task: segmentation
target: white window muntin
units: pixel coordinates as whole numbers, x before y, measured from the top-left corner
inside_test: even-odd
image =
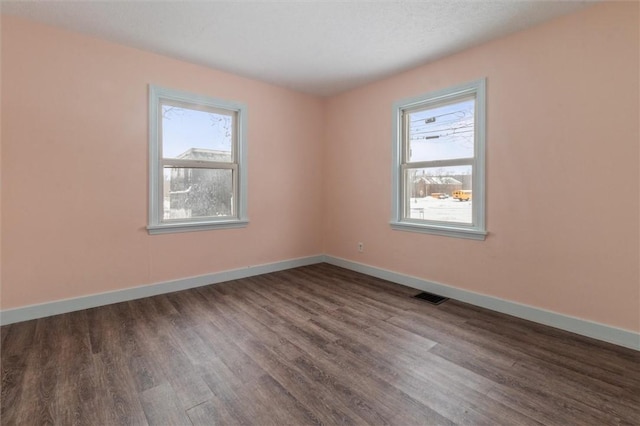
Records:
[[[485,119],[486,98],[485,78],[464,84],[396,102],[393,107],[393,149],[392,216],[391,225],[393,229],[472,239],[484,239],[486,235],[485,224]],[[475,98],[474,139],[474,157],[410,162],[409,157],[408,125],[409,113],[459,102]],[[464,223],[414,219],[408,217],[410,187],[406,182],[407,170],[434,167],[461,166],[468,165],[472,167],[472,185],[473,199],[471,224]]]
[[[150,234],[194,231],[223,228],[245,227],[248,222],[246,211],[247,194],[246,133],[247,107],[242,104],[176,90],[149,85],[149,144],[150,160],[149,171],[150,175],[149,190],[149,223],[147,227]],[[164,158],[162,151],[163,147],[162,132],[162,105],[174,106],[232,117],[232,145],[230,162],[192,159]],[[165,168],[178,168],[224,170],[232,170],[232,215],[224,216],[202,216],[193,218],[165,219],[163,212],[163,172]]]

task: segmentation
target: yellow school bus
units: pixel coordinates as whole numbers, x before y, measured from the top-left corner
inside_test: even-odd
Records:
[[[457,190],[453,192],[453,198],[458,200],[461,201],[468,201],[472,199],[472,191],[470,190]]]

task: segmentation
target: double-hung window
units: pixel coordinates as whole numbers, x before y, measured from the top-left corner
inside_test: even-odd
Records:
[[[486,235],[485,222],[485,185],[484,172],[485,130],[485,79],[396,102],[393,108],[393,200],[391,225],[394,229],[473,239],[484,239]]]
[[[246,165],[246,107],[241,104],[149,85],[150,189],[149,223],[147,228],[150,234],[204,230],[244,226],[248,223],[246,215],[247,180]]]

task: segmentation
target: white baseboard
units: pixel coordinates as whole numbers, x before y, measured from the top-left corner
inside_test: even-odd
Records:
[[[492,310],[596,339],[640,351],[640,333],[614,327],[514,302],[418,278],[328,255],[323,257],[325,262],[334,265],[417,289],[433,293]]]
[[[312,264],[324,262],[324,255],[307,257],[287,260],[273,263],[254,266],[198,276],[168,281],[119,290],[38,304],[0,311],[0,325],[4,325],[101,306],[116,303],[208,285],[279,271]]]
[[[327,255],[313,256],[288,260],[181,279],[168,281],[108,292],[38,304],[0,311],[0,325],[4,325],[116,303],[249,277],[323,262],[334,265],[417,289],[434,293],[474,305],[589,337],[640,351],[640,333],[622,329],[574,317],[446,285],[348,260]]]

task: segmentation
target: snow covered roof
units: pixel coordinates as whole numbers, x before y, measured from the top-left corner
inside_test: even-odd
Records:
[[[201,148],[190,148],[190,149],[178,155],[176,158],[181,159],[197,159],[213,161],[224,161],[226,162],[231,161],[231,153],[227,151],[214,150]]]
[[[420,176],[415,179],[416,183],[421,181],[428,184],[445,185],[460,185],[463,183],[458,180],[450,176]]]

